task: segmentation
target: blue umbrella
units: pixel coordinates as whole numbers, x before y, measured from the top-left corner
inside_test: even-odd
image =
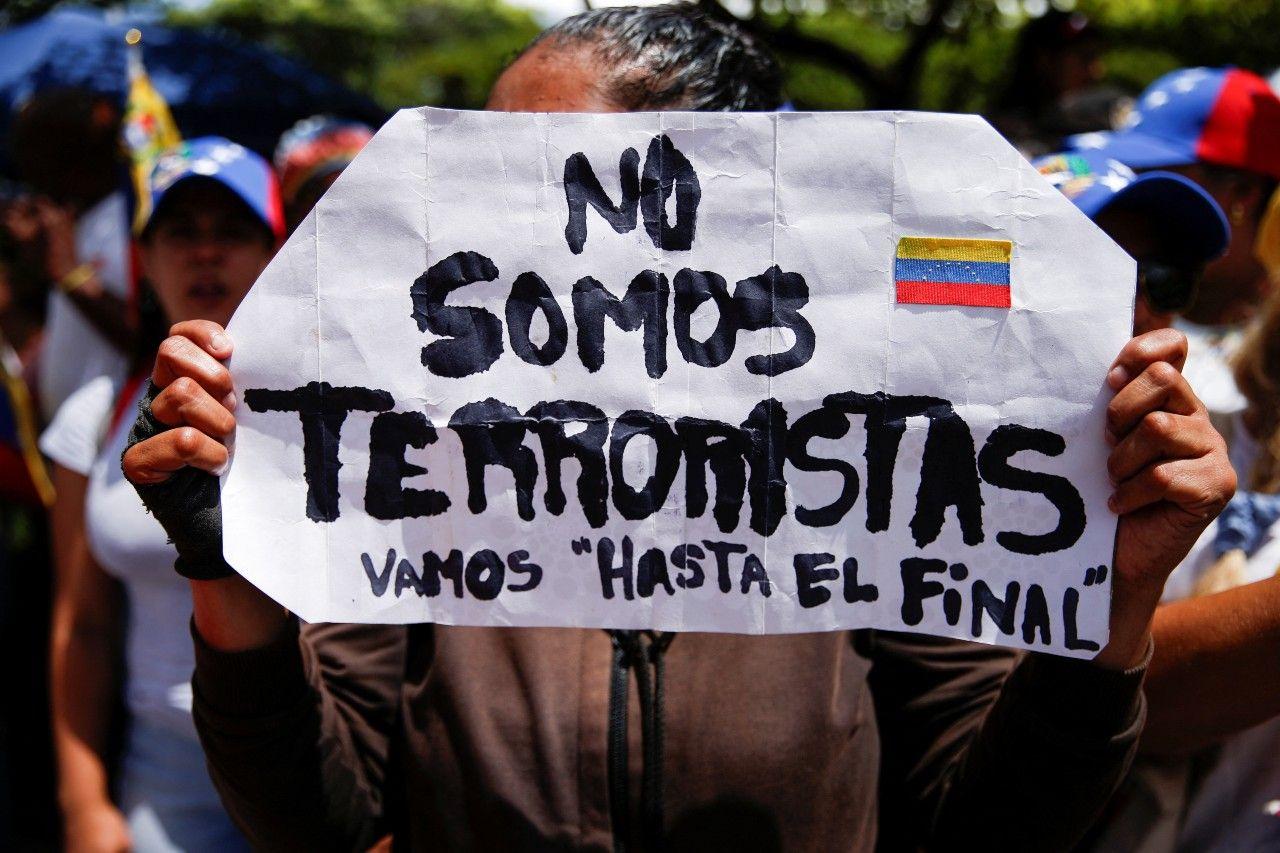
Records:
[[[301,119],[321,112],[363,121],[377,128],[388,114],[369,99],[291,59],[223,34],[158,25],[154,17],[84,9],[59,9],[26,24],[0,31],[0,136],[6,134],[14,109],[38,89],[54,86],[75,86],[114,96],[122,103],[128,88],[124,34],[135,25],[143,31],[143,59],[154,85],[168,102],[183,136],[224,135],[269,157],[281,133]]]

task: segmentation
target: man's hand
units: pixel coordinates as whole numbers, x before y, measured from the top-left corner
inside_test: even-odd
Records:
[[[41,226],[34,199],[28,196],[22,196],[6,203],[3,210],[3,224],[10,237],[22,248],[28,248],[37,243],[41,236]]]
[[[1122,350],[1106,380],[1116,393],[1107,410],[1107,439],[1113,448],[1107,465],[1115,488],[1109,506],[1120,516],[1115,556],[1110,642],[1095,661],[1104,667],[1126,668],[1140,662],[1146,650],[1151,619],[1168,576],[1235,492],[1236,481],[1223,440],[1210,423],[1205,409],[1180,372],[1187,354],[1186,336],[1169,328],[1134,337]]]
[[[74,269],[78,264],[75,237],[76,216],[70,207],[59,205],[44,196],[20,198],[6,205],[3,211],[3,226],[25,254],[28,261],[38,264],[49,279],[56,282]]]
[[[74,212],[70,206],[56,204],[52,200],[42,197],[35,200],[35,210],[45,238],[45,270],[53,281],[60,281],[76,268],[79,262],[77,255],[75,236],[76,217]]]

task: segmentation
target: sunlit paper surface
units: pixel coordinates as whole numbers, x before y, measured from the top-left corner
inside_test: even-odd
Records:
[[[1134,263],[979,118],[915,113],[569,115],[480,113],[422,109],[398,112],[340,178],[259,279],[231,323],[236,389],[292,389],[314,381],[386,391],[398,412],[422,412],[438,439],[404,460],[428,470],[401,485],[444,492],[451,506],[434,516],[381,521],[366,512],[372,412],[352,412],[341,426],[337,519],[308,519],[300,416],[239,405],[232,463],[221,484],[226,556],[245,577],[306,620],[504,626],[567,626],[776,633],[872,627],[968,638],[1086,657],[1107,638],[1111,561],[1116,521],[1107,509],[1104,375],[1129,333],[1134,292]],[[1040,555],[1016,554],[998,542],[999,532],[1045,533],[1060,517],[1045,495],[981,483],[981,542],[966,545],[955,507],[947,508],[938,537],[919,547],[911,531],[930,419],[907,417],[894,461],[888,530],[868,531],[867,424],[855,414],[841,440],[812,439],[812,456],[846,461],[857,473],[857,500],[838,523],[816,527],[797,522],[796,508],[829,505],[848,483],[840,473],[803,471],[783,463],[785,509],[769,536],[749,529],[750,498],[731,532],[713,518],[718,479],[708,467],[706,510],[688,518],[685,457],[663,504],[644,519],[625,520],[607,499],[608,521],[592,527],[574,493],[580,465],[570,457],[559,472],[568,503],[559,515],[547,508],[543,449],[532,431],[522,441],[538,462],[532,521],[518,517],[512,472],[498,465],[484,468],[485,510],[470,508],[462,442],[448,423],[460,407],[492,397],[523,413],[545,401],[588,401],[612,421],[630,410],[740,425],[763,400],[777,401],[790,424],[837,393],[933,396],[950,402],[981,452],[994,428],[1010,424],[1050,431],[1066,444],[1060,456],[1024,451],[1008,459],[1011,467],[1065,477],[1084,501],[1087,526],[1071,547]],[[605,320],[604,366],[591,373],[579,357],[572,288],[589,275],[618,297],[643,269],[674,279],[680,269],[714,272],[733,284],[774,267],[802,276],[810,294],[800,312],[815,331],[815,350],[806,364],[771,377],[748,372],[747,357],[787,351],[795,335],[778,327],[737,333],[733,355],[718,368],[689,364],[676,346],[674,294],[666,307],[665,372],[654,379],[646,369],[643,334]],[[619,234],[589,206],[581,254],[566,245],[565,160],[582,152],[611,200],[621,199],[619,156],[632,147],[642,166],[653,138],[663,135],[692,163],[702,193],[690,250],[656,249],[643,224]],[[489,369],[460,379],[433,375],[423,363],[422,348],[442,338],[416,323],[410,287],[436,262],[465,250],[490,258],[500,275],[449,293],[446,305],[484,307],[503,323],[503,352]],[[893,262],[899,238],[912,236],[1011,241],[1011,308],[898,305]],[[550,367],[526,363],[513,352],[505,311],[513,280],[530,270],[546,281],[567,322],[567,349]],[[543,571],[535,589],[509,591],[531,578],[509,570],[493,598],[493,573],[477,562],[472,585],[441,578],[437,595],[422,578],[427,551],[444,559],[456,548],[464,565],[486,549],[503,561],[520,550]],[[621,461],[625,482],[638,490],[655,471],[655,442],[633,438]],[[830,554],[809,583],[830,593],[824,603],[801,606],[796,554]],[[620,570],[624,537],[632,543],[632,598],[618,575],[602,581],[599,543],[610,540]],[[949,570],[921,577],[941,587],[904,594],[904,559],[942,559]],[[659,582],[647,596],[634,588],[640,557],[658,548],[673,592]],[[1012,609],[1010,635],[974,599],[978,581]],[[681,545],[701,548],[702,585],[672,563]],[[718,320],[710,303],[690,319],[690,335],[705,340]],[[726,592],[708,543],[727,543]],[[858,562],[853,603],[844,595],[848,557]],[[529,338],[545,342],[548,325],[538,316]],[[743,592],[746,556],[755,558]],[[646,560],[652,583],[657,557]]]

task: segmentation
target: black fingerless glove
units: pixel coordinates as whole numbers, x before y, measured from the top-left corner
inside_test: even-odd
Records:
[[[160,523],[178,552],[174,567],[178,574],[193,580],[214,580],[235,575],[234,569],[224,560],[219,485],[216,477],[194,467],[183,467],[162,483],[134,486],[147,509]],[[149,379],[146,392],[139,404],[138,417],[127,436],[126,451],[137,443],[171,429],[156,419],[150,406],[159,390]]]

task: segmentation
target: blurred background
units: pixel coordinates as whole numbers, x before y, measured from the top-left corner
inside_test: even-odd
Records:
[[[59,833],[48,703],[50,604],[54,597],[49,520],[54,494],[34,439],[70,393],[98,374],[124,380],[131,343],[145,338],[146,294],[133,263],[129,222],[146,195],[146,174],[158,153],[180,139],[222,135],[274,162],[284,203],[282,228],[296,223],[392,110],[417,105],[478,109],[503,66],[544,26],[598,4],[601,0],[157,0],[135,3],[4,0],[0,4],[0,646],[15,650],[0,697],[0,850],[45,850],[55,845]],[[1136,96],[1158,77],[1180,67],[1236,65],[1269,76],[1273,89],[1280,81],[1280,0],[700,0],[708,13],[737,20],[768,43],[785,63],[785,95],[796,110],[918,109],[983,114],[1029,157],[1056,151],[1066,135],[1122,127]],[[1160,107],[1169,94],[1160,90],[1143,103]]]
[[[1133,94],[1164,72],[1183,66],[1235,64],[1261,71],[1277,63],[1280,3],[1268,0],[890,0],[705,0],[703,4],[744,21],[764,36],[787,63],[789,95],[797,109],[862,109],[901,108],[994,113],[1033,96],[1036,89],[1107,87]],[[502,64],[542,26],[596,4],[594,0],[174,0],[169,2],[68,4],[41,0],[10,0],[0,12],[0,28],[35,21],[55,9],[98,7],[111,15],[219,32],[304,61],[312,68],[368,96],[386,110],[422,104],[478,109]],[[1042,49],[1035,57],[1019,56],[1019,34],[1029,27]],[[1035,25],[1064,11],[1073,15],[1068,27]]]

